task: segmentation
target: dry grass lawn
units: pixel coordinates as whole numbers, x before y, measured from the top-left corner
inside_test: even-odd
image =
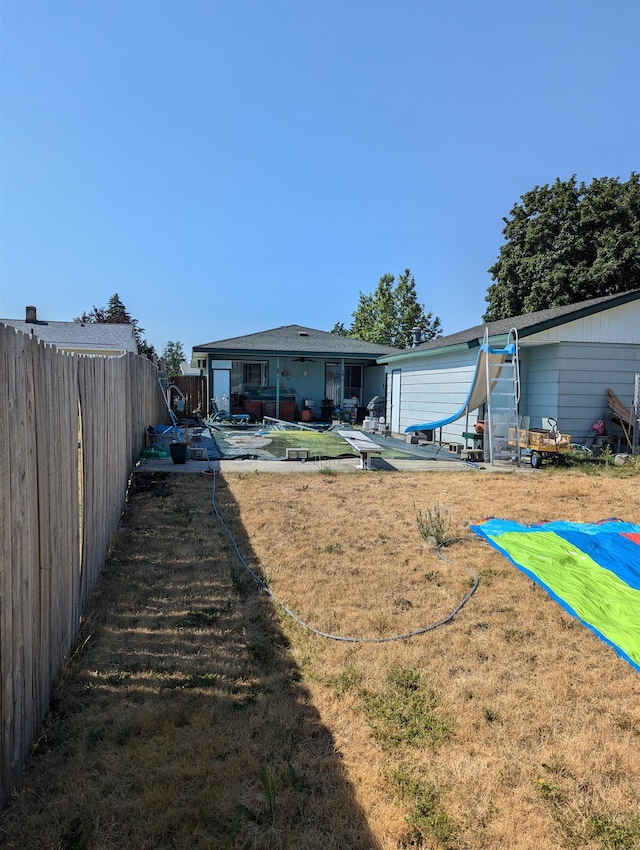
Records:
[[[386,850],[415,847],[461,850],[632,850],[640,847],[640,676],[496,552],[469,534],[467,526],[492,515],[530,522],[558,519],[594,521],[613,516],[640,523],[640,479],[547,469],[529,473],[460,472],[317,474],[234,473],[216,478],[215,502],[242,555],[278,599],[314,628],[336,635],[378,639],[415,631],[445,620],[472,586],[468,567],[480,577],[479,587],[453,620],[416,637],[385,642],[350,642],[321,637],[301,627],[259,588],[242,565],[213,509],[213,482],[205,477],[138,473],[75,653],[56,690],[51,715],[35,748],[23,785],[0,819],[0,845],[18,850],[132,850],[174,848],[289,848],[293,850]],[[462,539],[444,548],[445,562],[419,532],[417,517],[444,517],[448,536]]]

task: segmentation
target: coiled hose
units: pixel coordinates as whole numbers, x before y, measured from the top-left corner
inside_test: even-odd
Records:
[[[318,629],[305,622],[272,593],[264,581],[252,570],[243,557],[232,533],[226,524],[218,509],[216,502],[216,484],[217,474],[214,469],[211,502],[215,514],[228,536],[240,562],[261,589],[291,618],[303,628],[319,636],[333,640],[354,643],[384,643],[417,637],[444,625],[452,620],[474,593],[479,583],[479,578],[472,570],[465,566],[461,567],[473,578],[473,585],[469,591],[448,615],[435,623],[401,634],[384,637],[366,637],[335,635]],[[437,556],[447,563],[452,563],[442,555],[441,549],[464,538],[458,537],[441,542],[436,548]]]

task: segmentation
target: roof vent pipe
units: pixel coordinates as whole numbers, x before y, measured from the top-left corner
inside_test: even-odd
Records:
[[[421,342],[421,327],[414,327],[411,332],[412,334],[412,347],[418,346]]]
[[[26,307],[26,323],[37,323],[36,307],[31,305]]]

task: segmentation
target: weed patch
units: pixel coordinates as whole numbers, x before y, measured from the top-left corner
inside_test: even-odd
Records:
[[[440,503],[436,503],[432,509],[426,508],[424,512],[419,509],[417,513],[417,521],[419,532],[425,541],[432,542],[437,545],[441,545],[454,536],[452,532],[450,513],[448,509]]]
[[[405,745],[412,746],[423,744],[437,746],[451,737],[454,726],[453,718],[443,719],[435,713],[438,702],[434,691],[426,684],[420,671],[395,667],[389,671],[384,688],[376,693],[365,689],[361,691],[362,702],[367,719],[376,739],[385,748],[392,748]]]
[[[624,816],[614,815],[603,811],[593,810],[588,813],[588,827],[587,831],[588,837],[595,840],[600,850],[637,850],[640,846],[640,817],[634,816]]]
[[[452,819],[447,813],[439,792],[433,782],[419,775],[401,769],[391,772],[387,777],[391,787],[395,789],[399,799],[409,807],[407,818],[411,831],[403,843],[402,847],[423,847],[426,839],[434,837],[443,850],[454,850],[458,845],[458,831]]]

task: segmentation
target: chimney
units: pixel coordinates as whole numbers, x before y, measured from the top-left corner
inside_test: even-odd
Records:
[[[36,308],[35,306],[26,306],[26,323],[37,323]]]
[[[421,331],[420,327],[414,327],[411,332],[412,334],[412,347],[418,346],[421,342]]]

